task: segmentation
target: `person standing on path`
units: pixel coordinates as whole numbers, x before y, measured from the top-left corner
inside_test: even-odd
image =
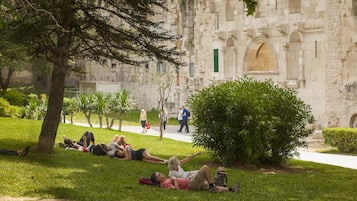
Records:
[[[165,108],[162,112],[162,117],[163,129],[166,130],[166,125],[168,118],[167,119],[168,115],[167,111]],[[159,120],[161,120],[160,117],[161,117],[161,113],[159,113]]]
[[[183,117],[182,116],[182,107],[180,107],[179,110],[177,117],[178,122],[180,127],[181,127]]]
[[[182,111],[182,122],[180,126],[180,130],[179,128],[178,132],[182,132],[182,129],[185,125],[185,129],[186,133],[189,133],[188,120],[188,110],[184,107],[186,106],[182,106],[183,110]]]
[[[147,121],[147,115],[146,111],[142,108],[140,113],[140,117],[139,121],[141,122],[141,126],[143,129],[142,133],[146,133],[147,131],[146,125]]]

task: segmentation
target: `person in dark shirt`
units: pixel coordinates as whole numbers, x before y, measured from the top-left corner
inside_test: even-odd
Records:
[[[27,155],[29,151],[30,147],[28,146],[27,145],[24,149],[20,150],[9,150],[0,148],[0,154],[6,155],[10,155],[22,157]]]

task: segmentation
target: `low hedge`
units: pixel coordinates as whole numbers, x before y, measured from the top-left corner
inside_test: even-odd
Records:
[[[1,97],[0,98],[0,117],[16,117],[18,115],[19,111],[19,107],[11,105],[10,104],[7,100]]]
[[[322,132],[324,139],[325,143],[338,148],[338,150],[342,152],[349,153],[357,152],[357,128],[327,128],[322,130]]]

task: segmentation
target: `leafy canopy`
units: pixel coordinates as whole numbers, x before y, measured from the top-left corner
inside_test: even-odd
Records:
[[[163,42],[177,39],[177,36],[172,36],[167,31],[158,30],[158,24],[149,17],[159,13],[159,9],[167,11],[165,7],[165,0],[142,0],[138,1],[128,0],[104,0],[100,1],[84,0],[70,0],[66,1],[7,1],[3,2],[1,13],[1,17],[6,26],[5,29],[16,31],[12,38],[15,41],[23,41],[33,54],[47,55],[45,56],[53,62],[59,50],[57,43],[62,33],[70,33],[71,37],[71,46],[68,53],[70,57],[85,58],[100,62],[104,62],[108,59],[115,59],[123,63],[136,65],[150,58],[169,61],[170,62],[179,63],[175,57],[181,54],[174,48],[169,48],[163,45]]]

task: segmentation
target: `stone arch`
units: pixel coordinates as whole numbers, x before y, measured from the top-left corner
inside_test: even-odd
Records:
[[[302,63],[301,59],[302,59],[302,38],[300,33],[296,31],[291,33],[289,40],[289,44],[287,54],[286,80],[299,80],[299,74]]]
[[[236,62],[236,55],[235,40],[231,37],[227,39],[226,43],[226,47],[224,53],[224,78],[227,79],[231,79],[233,78],[235,74]]]
[[[265,40],[261,39],[257,39],[257,40],[252,41],[250,45],[249,45],[245,54],[244,65],[244,70],[248,72],[277,72],[278,70],[276,55],[274,50],[272,46]]]
[[[350,123],[349,124],[351,125],[348,125],[352,128],[357,128],[357,114],[353,114],[350,119]]]

